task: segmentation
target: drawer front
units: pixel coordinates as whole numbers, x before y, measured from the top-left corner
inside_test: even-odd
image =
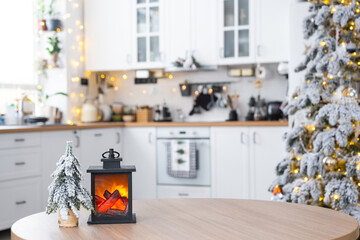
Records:
[[[1,166],[0,171],[0,181],[4,180],[8,180],[18,178],[34,176],[37,176],[41,174],[41,157],[40,148],[36,147],[37,148],[29,148],[2,150],[0,148],[0,162]]]
[[[28,179],[20,180],[4,182],[0,183],[0,190],[1,194],[0,203],[0,230],[10,228],[13,223],[18,220],[24,217],[35,213],[43,210],[40,202],[41,198],[40,178],[30,178]]]
[[[157,129],[157,138],[209,138],[210,136],[210,128],[208,127],[160,127],[158,128]]]
[[[193,187],[173,186],[159,186],[159,184],[157,188],[158,192],[158,198],[160,199],[173,198],[211,198],[211,188],[207,187]]]
[[[14,133],[10,134],[0,134],[0,149],[14,148],[23,147],[40,146],[41,142],[40,133]]]

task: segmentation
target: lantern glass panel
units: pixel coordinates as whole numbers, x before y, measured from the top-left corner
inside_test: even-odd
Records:
[[[129,197],[129,183],[128,174],[113,174],[109,175],[101,174],[97,174],[94,181],[95,185],[95,216],[101,217],[114,216],[127,216],[129,213],[129,205],[128,201]]]

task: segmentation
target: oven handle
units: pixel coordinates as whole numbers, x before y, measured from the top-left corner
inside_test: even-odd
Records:
[[[195,149],[196,153],[196,170],[199,170],[200,168],[200,163],[199,158],[200,160],[199,151],[196,147],[196,151]]]

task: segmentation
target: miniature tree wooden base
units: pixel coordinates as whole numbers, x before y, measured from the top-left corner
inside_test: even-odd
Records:
[[[71,209],[69,209],[68,212],[68,219],[66,220],[62,219],[60,212],[59,210],[58,212],[58,222],[60,227],[77,227],[78,225],[78,219]]]

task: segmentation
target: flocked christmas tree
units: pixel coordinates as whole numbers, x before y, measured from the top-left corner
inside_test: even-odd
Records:
[[[72,142],[68,140],[65,153],[59,160],[57,164],[57,169],[53,172],[52,177],[54,178],[53,181],[49,187],[49,194],[48,205],[46,211],[49,214],[60,210],[61,218],[67,221],[69,209],[73,211],[77,218],[79,218],[79,212],[81,205],[87,210],[93,209],[90,195],[88,191],[81,185],[82,175],[80,169],[80,165],[78,160],[73,154],[72,146]]]
[[[305,79],[302,86],[296,91],[285,110],[293,119],[301,119],[288,132],[285,137],[286,149],[289,153],[287,158],[278,164],[276,170],[278,177],[270,187],[275,200],[322,206],[343,212],[355,217],[360,223],[360,206],[358,206],[360,183],[360,110],[356,91],[353,85],[360,80],[359,74],[360,68],[360,0],[311,0],[310,15],[304,19],[303,29],[305,38],[313,41],[312,45],[306,53],[304,61],[297,67],[296,71],[306,71]]]

